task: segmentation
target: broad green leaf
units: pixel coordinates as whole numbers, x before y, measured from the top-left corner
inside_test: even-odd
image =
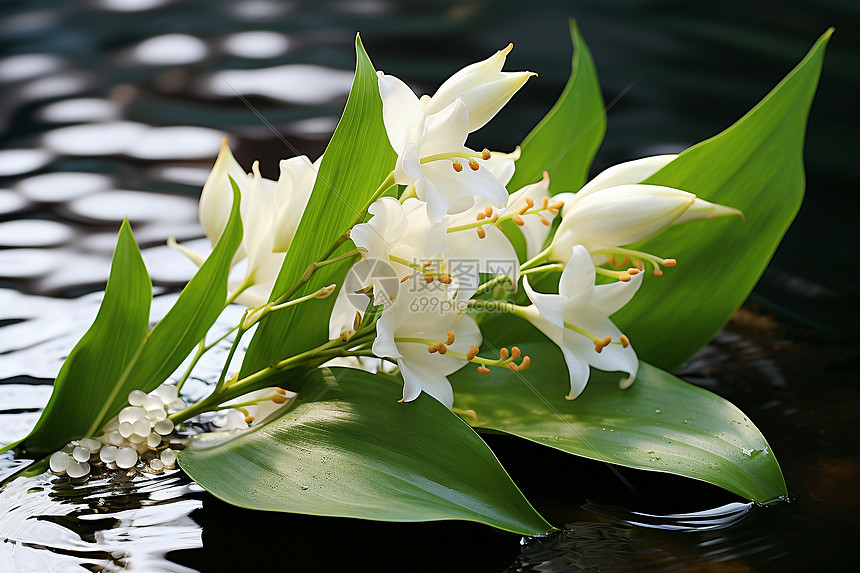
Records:
[[[719,396],[685,382],[658,368],[642,363],[635,383],[627,390],[620,390],[617,383],[622,375],[594,370],[584,392],[576,400],[565,400],[570,385],[566,365],[559,349],[533,329],[514,320],[493,319],[483,330],[498,335],[510,335],[508,344],[516,343],[532,359],[531,368],[517,373],[499,369],[488,375],[478,374],[474,366],[468,366],[449,377],[455,390],[455,407],[474,411],[477,417],[469,420],[476,428],[511,434],[576,455],[640,469],[661,471],[702,480],[758,502],[769,502],[787,494],[780,468],[764,437],[743,412]]]
[[[152,292],[151,283],[127,219],[121,225],[103,300],[93,324],[67,357],[55,381],[52,396],[31,433],[22,442],[23,448],[29,451],[49,451],[59,449],[72,439],[84,436],[102,409],[104,398],[119,379],[146,336]]]
[[[803,147],[807,117],[820,74],[826,45],[831,33],[827,31],[803,60],[773,91],[739,121],[722,133],[687,150],[645,182],[683,189],[707,200],[737,208],[745,212],[744,222],[734,218],[687,223],[673,227],[634,248],[677,259],[678,266],[668,270],[661,279],[649,277],[631,302],[612,318],[629,336],[641,358],[667,369],[675,369],[711,339],[743,302],[757,282],[800,206],[804,190]]]
[[[217,435],[195,437],[178,458],[182,467],[197,483],[227,502],[247,508],[390,521],[421,521],[456,519],[475,521],[520,534],[545,533],[553,528],[537,514],[512,481],[488,447],[471,428],[441,404],[425,394],[412,403],[397,403],[402,389],[391,378],[350,369],[314,370],[292,409],[280,417],[227,439],[218,439]]]
[[[378,89],[376,72],[361,43],[360,38],[356,37],[356,68],[355,77],[343,115],[324,154],[313,191],[272,292],[273,299],[298,282],[310,264],[318,261],[335,240],[347,231],[352,221],[361,213],[370,197],[394,167],[396,156],[389,143],[382,119],[382,104]],[[328,340],[328,319],[336,297],[332,295],[328,299],[311,301],[268,315],[262,320],[246,354],[241,371],[243,376],[265,367],[275,361],[298,353]],[[348,267],[346,263],[338,263],[318,270],[307,284],[294,295],[300,297],[332,283],[341,284]],[[353,247],[348,241],[337,253]]]
[[[577,190],[586,182],[592,160],[604,136],[606,125],[603,101],[593,60],[575,22],[570,21],[570,31],[573,48],[570,77],[559,99],[548,113],[524,140],[521,146],[522,155],[516,164],[516,172],[508,187],[512,191],[540,180],[544,171],[549,172],[551,193]]]
[[[243,236],[243,228],[240,215],[240,190],[231,178],[233,190],[233,204],[228,222],[213,251],[181,292],[177,300],[168,312],[155,326],[144,341],[139,352],[105,401],[104,416],[93,423],[92,432],[97,429],[126,405],[129,392],[136,389],[148,392],[160,385],[173,373],[204,336],[224,309],[228,290],[227,286],[231,262]]]

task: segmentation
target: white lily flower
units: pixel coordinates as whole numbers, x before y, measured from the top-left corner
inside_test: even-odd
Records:
[[[274,252],[287,252],[309,200],[314,187],[322,156],[312,163],[307,156],[298,156],[280,161],[280,174],[275,192],[276,210],[275,221]]]
[[[585,389],[590,373],[589,366],[606,371],[620,371],[629,374],[619,382],[620,388],[625,389],[633,383],[638,370],[638,359],[629,341],[608,317],[625,305],[633,296],[641,285],[642,275],[633,276],[629,282],[619,282],[603,285],[595,285],[595,268],[589,253],[582,245],[572,246],[568,262],[561,276],[559,284],[559,294],[546,294],[535,292],[524,277],[524,290],[533,304],[519,312],[520,316],[528,320],[562,349],[569,370],[570,382],[570,392],[565,398],[573,400]]]
[[[487,60],[463,69],[444,83],[433,97],[423,96],[419,99],[408,86],[396,77],[377,72],[380,93],[383,104],[383,119],[390,142],[398,156],[394,172],[395,181],[413,189],[419,198],[425,201],[432,221],[439,221],[447,213],[459,213],[473,206],[475,196],[485,197],[498,206],[503,206],[507,196],[504,186],[488,169],[481,169],[481,162],[491,158],[489,151],[476,152],[465,146],[466,136],[490,120],[533,73],[527,72],[506,73],[500,71],[511,45]]]
[[[250,174],[244,172],[234,157],[225,139],[215,164],[202,190],[199,211],[201,224],[214,247],[224,230],[232,207],[233,193],[229,178],[233,178],[240,190],[241,197],[240,212],[244,232],[242,241],[233,259],[231,269],[245,259],[245,274],[229,278],[228,287],[231,292],[243,289],[235,301],[250,307],[263,305],[268,301],[271,289],[283,263],[284,257],[306,206],[315,181],[317,164],[313,164],[304,156],[291,158],[281,162],[281,172],[278,182],[260,176],[258,163],[254,164]],[[168,245],[182,252],[199,266],[205,261],[206,256],[180,245],[170,238]]]
[[[552,222],[559,211],[560,204],[556,197],[550,201],[549,190],[549,175],[545,172],[543,177],[540,181],[525,186],[510,194],[506,206],[502,208],[495,208],[486,201],[477,200],[473,208],[455,217],[473,220],[480,216],[481,211],[486,215],[490,212],[489,219],[501,218],[515,214],[520,214],[514,220],[522,233],[526,242],[526,256],[530,259],[540,253],[550,232]],[[487,211],[488,206],[492,211]]]
[[[576,193],[561,193],[554,197],[565,202],[561,212],[562,220],[549,249],[549,255],[553,260],[566,261],[573,245],[582,244],[595,256],[595,261],[599,264],[616,255],[628,256],[654,264],[656,273],[660,275],[659,266],[664,260],[654,256],[626,250],[619,247],[649,238],[670,225],[702,218],[713,218],[728,215],[743,216],[739,210],[698,199],[694,194],[674,188],[640,183],[658,171],[677,156],[665,155],[645,158],[617,165],[605,170]]]
[[[339,294],[330,322],[330,337],[334,338],[349,328],[352,323],[355,311],[364,312],[368,302],[366,297],[354,295],[365,287],[373,286],[375,304],[384,304],[398,298],[400,292],[407,289],[414,290],[413,284],[437,281],[457,293],[457,301],[467,301],[478,287],[480,273],[505,274],[516,284],[519,274],[519,263],[514,249],[507,237],[487,219],[480,225],[474,217],[463,214],[445,217],[442,221],[435,223],[430,220],[422,202],[415,198],[409,198],[401,205],[395,198],[383,197],[372,204],[368,211],[373,215],[369,221],[355,226],[351,232],[351,239],[362,252],[364,260],[351,269]]]
[[[457,72],[442,84],[427,104],[426,113],[431,114],[439,112],[458,98],[462,99],[469,112],[469,132],[473,132],[488,123],[526,82],[535,73],[526,71],[520,72],[501,72],[507,56],[512,50],[514,44],[510,44],[502,50],[497,51],[492,57],[470,65]]]
[[[474,346],[479,348],[482,339],[478,325],[472,318],[458,311],[456,302],[448,296],[442,288],[430,287],[426,289],[406,289],[397,302],[386,308],[376,325],[377,336],[371,349],[376,356],[395,359],[404,380],[402,400],[408,402],[415,399],[424,391],[449,408],[453,408],[453,390],[446,377],[469,363],[465,357]]]

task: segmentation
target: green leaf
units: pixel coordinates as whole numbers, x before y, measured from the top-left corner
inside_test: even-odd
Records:
[[[456,519],[475,521],[520,534],[545,533],[553,528],[535,512],[483,441],[470,427],[437,401],[425,394],[412,403],[397,403],[402,389],[390,377],[349,369],[323,369],[312,372],[293,408],[277,419],[220,441],[216,436],[196,436],[187,449],[179,453],[180,465],[194,480],[216,496],[232,504],[255,509],[392,521],[421,521]]]
[[[633,248],[678,259],[678,266],[668,270],[661,279],[648,278],[632,301],[612,318],[628,334],[640,358],[670,370],[677,368],[710,340],[743,302],[754,287],[799,208],[804,192],[803,147],[807,116],[817,86],[827,42],[832,32],[828,30],[795,69],[763,100],[740,120],[722,133],[689,149],[645,182],[683,189],[707,200],[737,208],[745,212],[744,222],[733,218],[687,223],[673,227]]]
[[[580,188],[586,181],[593,158],[604,136],[606,125],[603,101],[593,59],[574,21],[570,21],[570,31],[573,48],[570,77],[559,99],[548,113],[524,140],[521,146],[522,155],[516,164],[516,173],[507,188],[515,190],[540,180],[544,171],[549,171],[551,193],[576,190]]]
[[[172,307],[150,332],[128,370],[112,391],[104,418],[96,422],[95,430],[126,405],[129,392],[137,388],[147,393],[156,388],[170,376],[206,334],[223,310],[227,299],[228,281],[232,259],[242,240],[243,230],[239,207],[241,199],[239,187],[231,177],[230,181],[233,189],[233,203],[227,224],[213,251],[185,287]]]
[[[31,432],[22,442],[24,449],[31,451],[49,451],[59,449],[72,439],[84,436],[103,407],[103,397],[107,396],[140,346],[148,331],[149,312],[152,295],[152,286],[130,226],[127,219],[121,227],[103,300],[94,322],[66,359],[55,381],[52,395],[40,418]]]
[[[468,366],[449,377],[455,390],[455,407],[475,411],[476,419],[469,420],[477,428],[511,434],[576,455],[635,468],[667,472],[708,482],[755,501],[765,503],[787,495],[781,470],[764,437],[743,412],[719,396],[685,382],[658,368],[642,363],[635,383],[627,390],[620,390],[617,383],[622,375],[594,370],[583,394],[573,401],[564,398],[569,389],[568,371],[560,350],[533,329],[517,321],[494,319],[484,332],[519,332],[520,337],[509,339],[508,344],[516,340],[523,353],[532,359],[531,368],[517,373],[500,369],[487,376],[478,374],[474,366]],[[516,330],[504,327],[503,323],[516,323]]]
[[[273,299],[298,282],[310,264],[319,260],[334,241],[347,230],[394,166],[396,155],[390,146],[382,119],[382,104],[378,89],[376,72],[357,35],[356,40],[356,68],[355,77],[343,115],[324,154],[312,194],[272,292]],[[328,321],[336,296],[322,300],[314,300],[265,316],[247,350],[241,371],[243,377],[267,366],[276,360],[299,353],[328,340]],[[344,262],[318,269],[305,286],[294,295],[300,297],[332,283],[341,284],[348,267]],[[347,242],[336,254],[353,247]]]
[[[233,182],[233,207],[226,227],[214,250],[184,289],[168,313],[150,332],[148,326],[152,286],[127,221],[122,226],[103,301],[94,323],[66,360],[54,384],[54,393],[33,430],[23,443],[28,450],[49,451],[59,449],[72,439],[92,435],[126,405],[129,392],[135,389],[150,391],[163,382],[179,365],[202,338],[223,310],[227,296],[227,282],[232,258],[242,239],[242,226],[239,209],[240,197],[238,187]]]

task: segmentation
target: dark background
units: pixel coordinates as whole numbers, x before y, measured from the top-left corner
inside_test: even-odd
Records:
[[[115,2],[26,1],[0,1],[0,58],[29,54],[51,54],[62,62],[53,73],[12,82],[0,76],[0,149],[42,149],[45,135],[58,126],[42,119],[44,107],[64,99],[91,97],[115,102],[120,119],[158,126],[191,125],[226,131],[241,164],[259,159],[264,176],[277,177],[277,160],[299,151],[315,158],[325,147],[327,127],[308,130],[306,119],[337,117],[345,99],[338,97],[296,105],[248,93],[247,101],[290,142],[287,147],[238,97],[214,95],[205,81],[212,72],[301,63],[351,71],[354,33],[359,31],[376,68],[401,77],[421,93],[430,93],[452,72],[514,42],[507,69],[539,72],[501,114],[469,140],[473,148],[512,149],[553,104],[569,74],[568,18],[575,18],[593,55],[609,108],[607,137],[595,161],[594,172],[620,161],[683,149],[726,128],[759,101],[803,56],[827,27],[835,26],[810,118],[806,148],[807,194],[802,210],[750,300],[716,341],[682,370],[683,375],[733,401],[755,420],[781,461],[795,502],[751,510],[743,521],[716,532],[679,532],[630,526],[631,511],[661,514],[701,510],[740,500],[717,489],[680,478],[622,469],[627,484],[605,466],[511,439],[492,437],[488,441],[527,496],[554,525],[571,524],[562,537],[526,549],[518,570],[574,571],[644,570],[795,571],[839,566],[851,557],[851,518],[858,508],[857,484],[855,339],[858,267],[856,246],[858,90],[860,86],[860,3],[848,0],[686,2],[682,1],[384,2],[148,1],[152,8],[134,11],[109,9]],[[253,512],[235,509],[204,494],[204,508],[193,515],[203,526],[205,548],[174,553],[172,559],[209,572],[244,566],[260,569],[340,570],[504,571],[521,551],[518,537],[470,523],[393,524]],[[109,251],[76,246],[86,237],[114,233],[117,221],[82,216],[71,204],[28,200],[22,207],[0,212],[0,220],[56,220],[75,230],[75,240],[55,248],[70,249],[103,265],[71,270],[75,280],[57,281],[5,272],[0,285],[57,297],[73,297],[102,287]],[[0,187],[15,192],[27,177],[58,170],[109,174],[119,188],[196,196],[200,187],[159,176],[159,162],[117,153],[84,156],[59,152],[37,170],[0,176]],[[186,65],[146,65],[134,59],[134,47],[150,38],[175,32],[202,39],[207,55]],[[224,46],[232,33],[263,30],[285,34],[290,44],[284,53],[254,60],[230,54]],[[54,94],[27,87],[44,78],[70,78],[76,86]],[[195,158],[171,164],[208,168],[215,154]],[[156,286],[176,288],[180,278],[155,279]],[[164,243],[156,232],[144,247]],[[201,233],[186,225],[187,236]],[[4,242],[0,249],[22,247]]]

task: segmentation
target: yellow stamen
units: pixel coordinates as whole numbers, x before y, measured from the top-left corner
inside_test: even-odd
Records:
[[[463,168],[462,162],[455,160],[452,162],[452,166],[455,172],[462,172]]]
[[[484,212],[482,211],[478,213],[477,212],[476,219],[478,221],[480,221],[486,218],[486,216]]]
[[[484,229],[479,227],[479,228],[476,229],[477,234],[480,239],[484,239],[486,237],[486,233]]]
[[[281,404],[285,402],[286,402],[287,398],[279,395],[271,398],[271,401],[275,403],[276,404]]]
[[[484,148],[482,151],[482,159],[485,160],[489,160],[491,157],[491,153],[488,149]]]
[[[507,360],[509,356],[509,352],[508,352],[507,348],[503,347],[499,352],[500,356],[502,360]]]
[[[400,281],[401,284],[405,282],[409,279],[411,275],[405,275]]]
[[[476,344],[472,344],[469,351],[466,356],[467,360],[470,361],[474,359],[475,357],[479,352],[479,348]]]
[[[286,395],[287,391],[284,389],[279,387],[275,387],[274,389],[277,393],[282,395]]]
[[[627,348],[630,344],[629,338],[625,335],[621,334],[619,338],[621,344],[623,348]]]
[[[525,370],[529,368],[530,364],[530,358],[528,355],[524,356],[519,367],[520,370]]]
[[[520,357],[521,353],[520,349],[516,346],[513,346],[511,350],[511,355],[513,359],[516,359]]]
[[[519,367],[513,362],[509,362],[511,363],[507,364],[507,367],[514,372],[518,372],[519,371]]]
[[[360,312],[356,311],[354,318],[353,325],[353,330],[358,331],[361,325],[362,319]]]
[[[477,369],[477,371],[481,374],[487,375],[490,374],[490,369],[485,366],[481,365],[479,365]]]
[[[424,278],[425,283],[429,284],[433,282],[433,278],[434,278],[432,274],[426,274],[425,273]]]
[[[249,424],[253,422],[255,419],[256,418],[252,415],[248,415],[244,418],[244,422]]]
[[[455,341],[455,335],[454,331],[449,331],[446,333],[447,335],[446,345],[452,345]]]
[[[540,219],[541,223],[546,226],[550,226],[551,225],[550,221],[543,216],[541,214]]]
[[[512,217],[512,218],[515,224],[519,226],[523,226],[525,223],[522,217],[518,214],[517,214]]]
[[[489,206],[489,205],[485,207],[484,212],[487,218],[491,217],[493,214],[493,210],[492,206]]]
[[[676,259],[672,258],[668,259],[664,259],[662,264],[667,267],[674,267],[677,263]]]
[[[473,171],[477,171],[478,170],[480,166],[475,159],[470,158],[468,162],[469,166]]]

